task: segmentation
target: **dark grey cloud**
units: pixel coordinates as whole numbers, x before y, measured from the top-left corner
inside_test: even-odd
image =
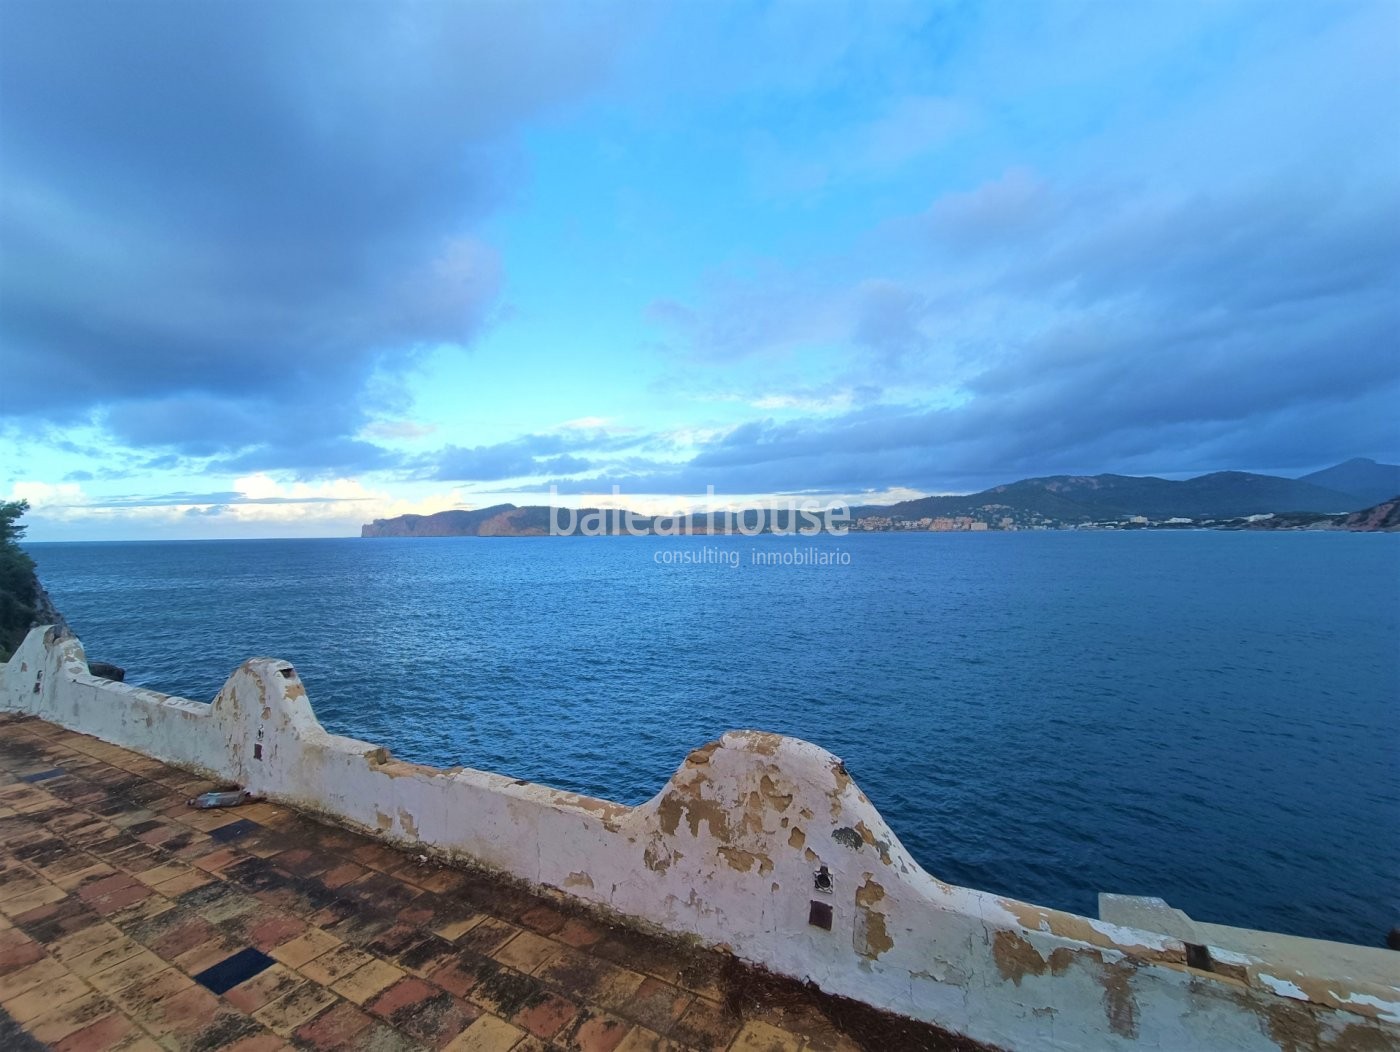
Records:
[[[893,373],[908,356],[927,352],[931,342],[921,324],[929,308],[926,297],[908,284],[885,279],[865,281],[857,291],[857,300],[851,331],[853,344],[871,351],[882,366]]]
[[[521,121],[578,96],[596,84],[625,25],[625,12],[558,3],[228,3],[206,4],[64,2],[9,5],[0,37],[0,240],[0,346],[5,368],[0,415],[60,421],[87,420],[95,410],[118,442],[259,468],[373,466],[383,461],[369,444],[347,445],[373,414],[395,404],[394,376],[412,368],[421,347],[470,340],[490,319],[499,280],[497,256],[476,234],[481,218],[507,198],[520,164],[511,136]]]
[[[1386,405],[1400,399],[1400,296],[1400,194],[1391,181],[1357,178],[1339,185],[1301,176],[1211,190],[1168,192],[1135,184],[1082,186],[1072,193],[1018,171],[967,193],[950,195],[898,236],[918,238],[928,262],[919,274],[897,280],[864,278],[814,291],[810,298],[849,302],[841,338],[850,351],[844,382],[886,392],[913,375],[930,387],[945,380],[957,395],[936,406],[890,402],[888,395],[845,414],[749,422],[701,450],[682,470],[662,462],[630,479],[631,488],[701,490],[711,483],[733,492],[897,486],[952,489],[1053,472],[1139,471],[1183,473],[1235,467],[1305,470],[1359,455],[1400,460],[1400,422]],[[811,323],[805,316],[782,322],[790,294],[764,302],[754,289],[750,306],[764,315],[762,324],[729,323],[778,332],[776,343],[792,340]],[[681,318],[692,333],[705,330],[704,311],[676,305],[664,317]]]
[[[651,434],[617,434],[602,428],[571,428],[553,432],[526,435],[504,442],[473,447],[447,446],[416,464],[418,476],[440,481],[493,482],[524,477],[559,474],[575,474],[593,469],[596,465],[595,458],[579,454],[615,453],[635,447],[654,445],[658,437]]]
[[[491,445],[472,447],[447,446],[437,457],[436,472],[430,477],[443,481],[496,481],[538,474],[544,471],[540,457],[545,454],[556,453],[562,448],[557,442],[539,442],[533,436]]]
[[[661,447],[607,460],[586,477],[554,479],[561,492],[705,493],[844,492],[904,486],[931,491],[971,490],[1032,475],[1112,471],[1177,475],[1236,468],[1298,474],[1360,455],[1400,462],[1400,361],[1394,346],[1400,315],[1400,194],[1387,185],[1297,186],[1282,190],[1153,197],[1131,192],[1071,195],[1022,177],[948,202],[920,231],[933,257],[980,260],[949,283],[941,270],[920,282],[862,279],[852,287],[847,343],[851,356],[849,379],[882,386],[924,365],[931,380],[945,371],[956,377],[959,397],[934,405],[875,398],[846,412],[787,419],[765,417],[739,425],[680,462]],[[699,331],[708,323],[688,308],[672,306],[657,315]],[[763,305],[755,288],[752,301],[773,326],[787,297]],[[718,355],[727,370],[732,349]]]

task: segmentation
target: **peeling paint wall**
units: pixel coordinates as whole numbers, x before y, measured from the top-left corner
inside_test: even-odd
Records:
[[[807,742],[753,731],[733,732],[691,753],[656,798],[638,807],[623,806],[471,769],[441,770],[395,760],[385,748],[330,734],[320,727],[295,670],[284,661],[253,658],[235,672],[209,706],[90,676],[80,643],[37,628],[0,673],[0,707],[34,715],[332,818],[395,842],[483,865],[678,934],[692,935],[773,971],[1012,1050],[1097,1048],[1351,1050],[1400,1049],[1400,970],[1356,969],[1357,974],[1309,974],[1270,960],[1217,949],[1207,968],[1188,967],[1188,945],[1180,939],[1048,909],[941,882],[917,865],[834,756]],[[1350,948],[1323,943],[1334,960]]]

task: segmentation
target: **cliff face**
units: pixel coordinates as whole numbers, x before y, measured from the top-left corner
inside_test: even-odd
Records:
[[[361,536],[367,538],[398,537],[511,536],[542,536],[548,534],[549,508],[521,508],[509,503],[471,511],[453,510],[425,516],[409,515],[377,520],[362,527]]]
[[[362,537],[424,537],[475,536],[480,535],[482,525],[518,509],[510,503],[472,511],[451,510],[425,516],[419,515],[405,515],[390,519],[379,519],[362,527]]]
[[[69,627],[62,614],[56,609],[50,596],[39,580],[36,573],[34,580],[35,599],[34,604],[35,614],[31,627],[46,625],[56,625],[68,632]]]
[[[71,630],[40,581],[31,561],[20,553],[24,562],[14,561],[0,578],[0,660],[6,660],[22,641],[32,627],[57,625],[65,635]]]
[[[1400,496],[1396,496],[1373,507],[1349,514],[1343,518],[1340,524],[1341,528],[1361,532],[1400,532]]]
[[[1373,532],[1400,532],[1400,496],[1395,496],[1372,507],[1349,513],[1330,516],[1304,513],[1281,514],[1249,523],[1246,528],[1252,530],[1295,530]]]

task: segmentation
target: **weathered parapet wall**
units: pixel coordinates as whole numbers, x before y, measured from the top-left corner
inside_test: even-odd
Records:
[[[90,676],[79,641],[36,628],[0,675],[0,708],[25,712],[377,833],[388,839],[483,865],[669,931],[690,935],[782,974],[1009,1049],[1400,1049],[1400,969],[1388,976],[1308,975],[1273,961],[1051,910],[939,882],[916,864],[833,755],[803,741],[755,732],[734,732],[692,753],[660,793],[643,806],[626,807],[470,769],[442,770],[396,761],[382,748],[327,733],[316,720],[296,671],[284,661],[256,658],[239,667],[209,706]]]

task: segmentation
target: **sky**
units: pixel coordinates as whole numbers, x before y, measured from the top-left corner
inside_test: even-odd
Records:
[[[1400,2],[1012,2],[591,3],[45,1],[0,10],[0,499],[28,499],[31,540],[353,535],[371,518],[501,503],[611,503],[660,512],[789,494],[872,502],[979,488],[1028,476],[1112,472],[1182,477],[1228,468],[1297,475],[1356,456],[1400,460]]]

